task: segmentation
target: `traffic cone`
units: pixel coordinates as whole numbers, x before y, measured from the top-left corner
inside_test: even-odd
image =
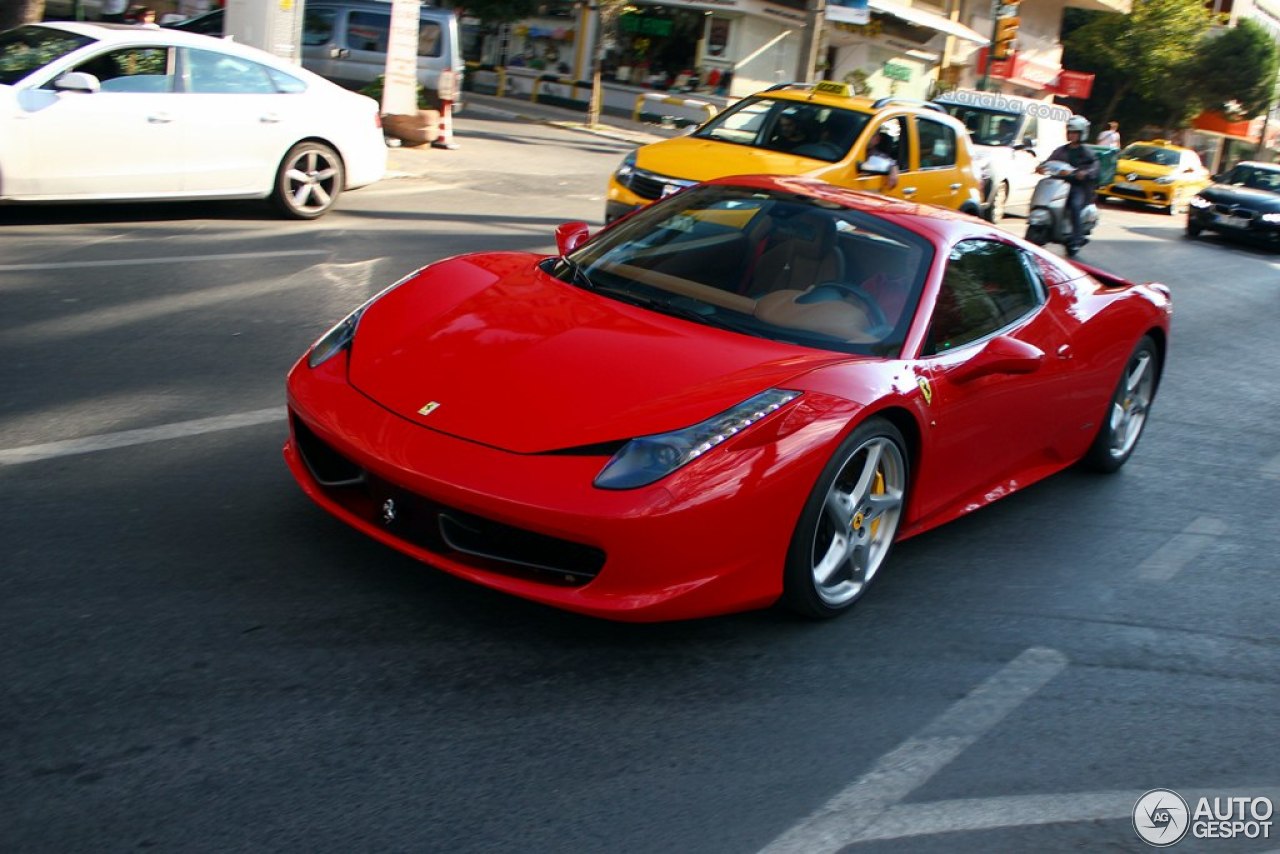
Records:
[[[453,150],[460,147],[452,139],[452,132],[451,101],[442,101],[440,114],[439,135],[430,145],[434,148]]]

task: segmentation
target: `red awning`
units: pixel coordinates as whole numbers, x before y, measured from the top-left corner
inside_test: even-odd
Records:
[[[1197,130],[1257,144],[1259,130],[1251,126],[1255,123],[1250,118],[1236,121],[1227,118],[1223,113],[1216,111],[1204,111],[1192,121],[1192,127]]]

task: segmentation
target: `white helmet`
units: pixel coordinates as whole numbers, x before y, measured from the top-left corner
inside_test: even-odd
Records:
[[[1087,138],[1090,125],[1089,121],[1085,117],[1078,115],[1074,115],[1066,122],[1066,128],[1068,132],[1075,131],[1080,133],[1082,139]]]

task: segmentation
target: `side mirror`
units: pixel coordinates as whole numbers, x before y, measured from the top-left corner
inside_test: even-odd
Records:
[[[887,159],[882,163],[873,163],[870,161],[862,161],[857,164],[858,173],[876,175],[888,175],[891,169]]]
[[[99,92],[101,87],[99,79],[94,75],[83,72],[69,72],[57,78],[53,83],[53,88],[59,91],[78,92],[91,94]]]
[[[571,253],[587,241],[589,234],[589,226],[586,222],[578,221],[572,221],[561,225],[556,228],[555,234],[557,247],[561,256],[565,256]]]
[[[1044,352],[1031,344],[1006,336],[997,336],[983,345],[979,352],[969,359],[953,368],[947,375],[956,383],[966,383],[985,376],[996,374],[1029,374],[1039,369],[1045,357]]]

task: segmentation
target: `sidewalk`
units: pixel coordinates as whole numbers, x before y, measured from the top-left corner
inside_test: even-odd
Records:
[[[467,160],[466,136],[457,134],[458,117],[464,120],[471,118],[542,124],[638,146],[680,135],[682,131],[603,114],[599,125],[587,126],[585,112],[535,103],[525,100],[467,92],[464,112],[455,118],[455,135],[460,146],[456,151],[435,150],[428,145],[413,147],[397,147],[388,149],[388,178],[425,176],[437,170],[446,159],[451,167],[457,167],[460,160]]]

